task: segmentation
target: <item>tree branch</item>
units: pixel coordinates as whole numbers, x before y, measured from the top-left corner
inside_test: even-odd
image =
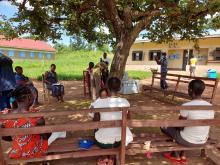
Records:
[[[133,29],[130,36],[131,36],[132,40],[135,40],[139,33],[147,26],[151,23],[151,21],[153,18],[154,17],[160,14],[161,11],[158,9],[159,10],[155,10],[153,11],[148,13],[148,15],[146,14],[144,18],[142,18],[139,22]]]
[[[100,9],[101,9],[103,13],[105,18],[108,20],[109,20],[113,27],[114,31],[115,35],[116,33],[116,38],[120,37],[121,32],[124,25],[123,26],[123,22],[120,18],[118,14],[117,7],[116,9],[116,4],[115,0],[100,0],[99,5],[100,3]]]

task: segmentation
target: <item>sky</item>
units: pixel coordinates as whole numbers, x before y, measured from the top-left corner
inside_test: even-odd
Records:
[[[17,11],[17,8],[14,6],[10,4],[11,3],[6,0],[0,0],[0,15],[4,15],[8,17],[6,18],[10,18],[14,16]],[[69,37],[64,34],[63,36],[62,34],[62,39],[57,42],[62,43],[68,45],[69,45],[70,39],[70,37]],[[216,31],[211,30],[209,31],[211,35],[212,34],[220,34],[220,29]],[[19,1],[23,1],[21,0],[16,0]],[[48,42],[51,43],[53,42]],[[29,7],[28,5],[27,7]]]

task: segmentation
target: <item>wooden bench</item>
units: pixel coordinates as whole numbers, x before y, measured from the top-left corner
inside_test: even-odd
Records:
[[[170,83],[168,83],[168,87],[171,83],[174,83],[174,89],[163,90],[157,87],[155,87],[155,81],[161,79],[161,73],[157,72],[152,72],[152,80],[151,85],[143,85],[143,89],[144,91],[148,90],[150,91],[150,95],[152,95],[153,91],[161,92],[161,90],[164,94],[164,96],[172,95],[172,99],[173,101],[175,97],[185,98],[186,99],[190,99],[187,92],[188,92],[187,86],[185,92],[182,92],[178,91],[181,83],[184,84],[189,84],[190,81],[194,79],[199,79],[203,81],[204,81],[206,88],[208,87],[212,89],[211,90],[210,96],[204,96],[202,97],[212,103],[214,99],[216,94],[216,90],[218,86],[219,79],[215,79],[203,77],[192,77],[184,75],[171,74],[167,74],[166,81]]]
[[[54,160],[68,158],[72,158],[87,157],[105,155],[116,155],[117,164],[124,165],[125,148],[125,144],[122,143],[121,147],[117,148],[107,149],[102,149],[94,145],[90,150],[84,150],[79,148],[79,138],[67,138],[65,139],[61,139],[56,142],[56,141],[49,147],[48,154],[39,158],[27,159],[21,159],[17,160],[8,158],[8,156],[3,153],[4,149],[2,147],[2,142],[0,141],[0,165],[12,164],[16,164],[30,162],[36,162]],[[122,127],[121,138],[122,136],[122,141],[125,141],[126,126],[124,121],[127,116],[127,109],[117,108],[109,108],[107,109],[93,109],[92,112],[97,112],[122,111],[123,116],[123,120],[113,121],[107,121],[93,122],[93,121],[74,123],[68,123],[51,125],[41,126],[29,128],[12,128],[8,129],[4,128],[0,128],[0,138],[3,136],[10,136],[30,134],[36,134],[54,132],[63,131],[67,131],[71,132],[74,131],[78,131],[93,130],[99,128]],[[55,111],[57,112],[52,111],[23,114],[9,114],[0,116],[0,120],[21,118],[28,117],[37,117],[41,116],[48,117],[55,117],[73,115],[78,113],[83,114],[88,114],[92,109],[86,109],[88,110],[82,109],[84,110],[77,110]],[[88,137],[82,137],[84,139]]]
[[[52,111],[48,111],[35,113],[21,114],[9,114],[0,116],[0,120],[21,118],[26,117],[37,117],[41,116],[48,117],[55,117],[72,115],[80,113],[81,114],[87,114],[90,112],[109,112],[122,111],[122,120],[114,121],[106,121],[94,122],[90,121],[86,122],[57,124],[30,128],[9,128],[11,129],[0,128],[0,136],[9,136],[31,134],[36,134],[63,131],[80,131],[91,130],[99,128],[120,127],[122,128],[121,135],[121,147],[110,149],[102,149],[94,145],[90,150],[83,150],[79,148],[78,143],[80,138],[69,138],[57,140],[49,147],[48,154],[39,158],[27,159],[21,159],[17,160],[8,158],[3,152],[2,146],[0,146],[0,161],[1,165],[12,164],[16,164],[28,162],[34,162],[54,160],[69,158],[87,157],[103,155],[116,155],[117,164],[125,165],[125,157],[126,153],[130,155],[141,153],[150,152],[176,151],[179,150],[200,150],[202,149],[208,151],[211,149],[215,149],[220,146],[217,140],[211,139],[204,145],[200,147],[186,147],[178,145],[170,140],[170,138],[160,134],[158,135],[150,135],[143,134],[134,138],[134,141],[125,148],[126,134],[126,127],[128,126],[133,128],[148,127],[166,127],[171,126],[171,127],[194,126],[220,126],[220,119],[200,120],[180,120],[174,119],[170,120],[166,119],[160,120],[154,120],[150,119],[144,120],[127,120],[128,108],[106,108],[104,109],[92,109],[94,110],[86,109],[80,110]],[[189,110],[207,110],[207,106],[140,106],[128,109],[132,112],[137,112],[148,116],[150,111],[178,112],[180,109]],[[208,109],[213,109],[220,112],[220,106],[209,106]],[[150,140],[150,144],[147,149],[144,143]],[[86,139],[90,137],[80,137]]]
[[[191,150],[201,150],[202,152],[203,153],[219,147],[220,145],[219,141],[216,139],[209,138],[209,139],[206,144],[202,145],[198,147],[186,147],[178,144],[174,142],[171,138],[167,136],[162,133],[155,134],[147,133],[149,134],[143,133],[142,132],[141,136],[134,138],[134,141],[127,146],[126,151],[127,154],[132,155],[139,154],[143,154],[147,152],[153,152],[151,153],[158,152],[174,151]],[[196,126],[220,126],[220,120],[218,119],[195,120],[189,120],[167,119],[158,119],[156,120],[148,119],[146,120],[131,120],[127,121],[127,125],[132,128],[140,128],[147,127],[145,128],[154,127],[175,127]],[[165,112],[169,112],[173,113],[177,112],[181,109],[188,110],[199,110],[197,109],[203,110],[207,110],[207,106],[157,106],[149,107],[142,106],[144,107],[135,107],[130,109],[131,113],[132,111],[136,112],[138,110],[143,116],[143,114],[148,115],[150,111]],[[216,111],[220,111],[220,106],[213,106],[212,108],[208,107],[208,109],[213,109]],[[212,156],[210,154],[208,155],[211,160]],[[220,157],[220,151],[219,154],[219,159]]]

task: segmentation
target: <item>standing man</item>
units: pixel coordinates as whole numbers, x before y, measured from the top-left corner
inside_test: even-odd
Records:
[[[10,92],[14,89],[16,84],[15,81],[15,75],[14,75],[12,66],[13,62],[10,58],[0,53],[0,111],[4,110],[6,108],[10,108],[10,95],[9,97]]]
[[[195,73],[197,61],[197,59],[193,54],[190,60],[190,76],[191,76],[195,77]]]
[[[155,59],[158,65],[161,65],[161,71],[160,69],[161,75],[160,85],[161,89],[166,90],[168,87],[166,80],[167,72],[168,72],[167,67],[168,63],[167,61],[166,54],[167,53],[163,52],[162,51],[161,58],[160,60],[158,56],[155,57]]]
[[[107,56],[107,53],[105,52],[104,51],[103,56],[100,60],[100,62],[103,62],[107,64],[108,66],[110,64],[110,60]]]

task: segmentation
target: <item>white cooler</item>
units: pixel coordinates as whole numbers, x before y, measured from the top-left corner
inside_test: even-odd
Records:
[[[139,80],[127,80],[123,81],[122,79],[122,83],[120,93],[123,94],[128,94],[139,93]]]

